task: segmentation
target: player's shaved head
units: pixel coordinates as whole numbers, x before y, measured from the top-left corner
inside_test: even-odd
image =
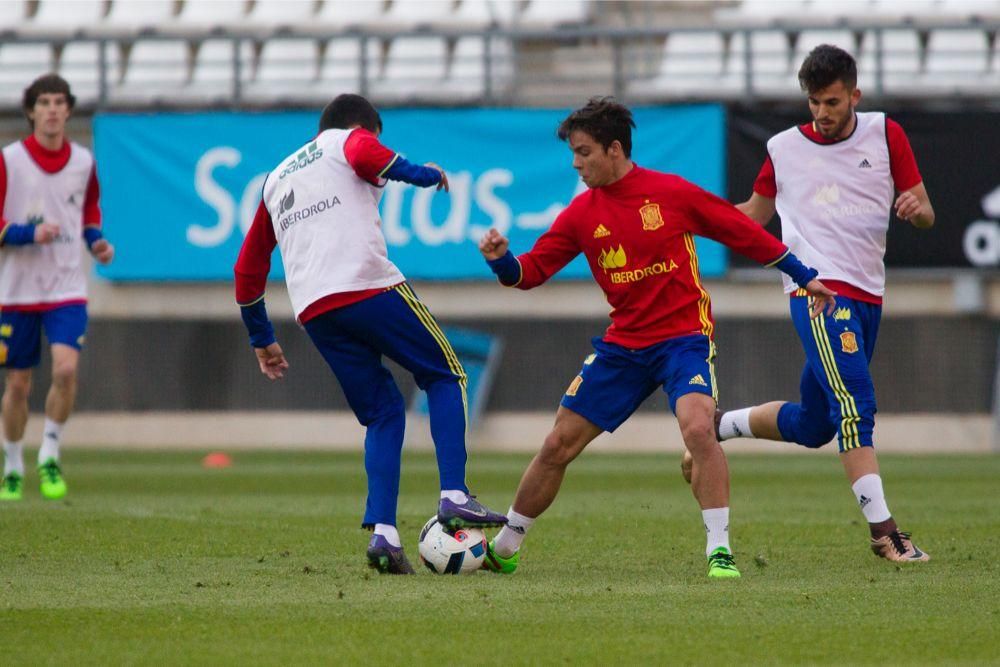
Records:
[[[23,92],[22,105],[24,112],[32,126],[35,126],[29,114],[33,111],[40,96],[46,94],[64,94],[68,109],[72,110],[75,105],[76,98],[72,95],[69,83],[59,75],[53,73],[41,76],[32,82]]]
[[[585,106],[572,112],[559,126],[557,134],[560,139],[566,141],[574,131],[581,131],[589,135],[603,147],[605,152],[615,140],[620,143],[625,157],[630,158],[632,144],[631,129],[636,127],[631,111],[612,97],[592,97]]]
[[[822,44],[813,49],[805,59],[798,73],[798,80],[803,91],[811,94],[829,87],[840,80],[849,91],[857,86],[857,67],[855,59],[846,51],[836,46],[826,44]]]
[[[361,95],[353,94],[341,94],[332,100],[323,110],[319,123],[319,131],[322,132],[329,129],[347,129],[356,125],[378,135],[382,129],[382,123],[379,113],[369,101]]]

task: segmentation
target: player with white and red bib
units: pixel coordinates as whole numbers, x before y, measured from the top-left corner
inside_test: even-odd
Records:
[[[0,162],[0,364],[7,370],[2,410],[5,463],[0,500],[20,500],[23,492],[24,471],[22,442],[28,417],[28,400],[33,368],[39,364],[43,329],[52,354],[52,382],[46,399],[44,435],[37,459],[43,497],[58,500],[68,491],[59,462],[59,438],[76,400],[78,363],[87,324],[87,267],[82,257],[85,248],[103,265],[113,260],[114,248],[102,235],[98,184],[94,159],[86,148],[66,138],[65,129],[75,101],[67,81],[51,73],[36,80],[24,91],[23,108],[32,129],[31,136],[3,148]]]
[[[887,506],[873,444],[875,394],[869,367],[878,333],[885,279],[884,257],[886,237],[893,209],[897,217],[919,228],[930,228],[936,219],[907,137],[900,126],[882,113],[855,111],[861,97],[854,58],[839,47],[821,44],[808,55],[799,72],[800,85],[807,94],[813,122],[783,131],[767,142],[768,157],[756,181],[751,198],[737,207],[764,226],[778,213],[781,219],[782,239],[796,255],[819,271],[819,278],[838,293],[834,315],[808,318],[809,298],[786,278],[784,291],[790,294],[791,315],[808,358],[800,382],[801,400],[797,403],[778,401],[721,414],[719,438],[751,437],[793,442],[811,448],[822,447],[836,435],[844,468],[870,529],[872,551],[891,561],[921,561],[929,559],[897,526]]]
[[[440,478],[439,522],[451,528],[496,526],[506,523],[506,516],[487,509],[469,494],[465,481],[467,406],[465,370],[435,319],[388,257],[378,206],[387,179],[448,190],[445,172],[435,164],[415,165],[378,142],[383,123],[376,109],[360,95],[344,94],[334,99],[322,112],[318,135],[284,159],[265,179],[262,199],[235,266],[236,296],[263,374],[272,380],[281,378],[288,366],[262,301],[274,245],[280,247],[289,295],[296,317],[335,374],[358,421],[366,427],[365,464],[368,481],[368,499],[362,526],[374,530],[367,552],[368,564],[384,574],[414,574],[402,548],[396,522],[405,414],[403,397],[381,357],[387,356],[412,373],[418,386],[426,391]]]

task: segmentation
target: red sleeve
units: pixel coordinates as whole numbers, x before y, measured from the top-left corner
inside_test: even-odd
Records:
[[[690,232],[718,241],[733,250],[761,264],[770,264],[782,258],[788,251],[787,246],[773,236],[727,201],[691,183],[678,179],[680,183],[677,194],[685,213],[682,222]]]
[[[271,262],[271,255],[276,244],[276,239],[270,215],[263,202],[261,202],[245,238],[234,268],[236,299],[240,306],[249,305],[263,297]]]
[[[99,201],[100,191],[95,164],[92,169],[85,196],[83,208],[83,225],[100,228],[102,220],[101,211],[99,205]]]
[[[349,136],[344,145],[344,151],[346,159],[360,178],[375,185],[380,185],[380,180],[394,161],[397,154],[380,143],[374,134],[362,128],[357,128]]]
[[[912,149],[903,128],[893,120],[886,118],[886,137],[890,158],[890,170],[896,190],[902,192],[910,189],[919,184],[922,180]]]
[[[753,186],[753,191],[761,195],[772,199],[776,197],[777,193],[776,179],[772,161],[771,161],[769,154],[762,166]]]
[[[547,231],[538,238],[530,251],[517,257],[521,270],[521,279],[514,287],[527,290],[541,285],[578,255],[582,251],[574,239],[571,206],[562,211]]]

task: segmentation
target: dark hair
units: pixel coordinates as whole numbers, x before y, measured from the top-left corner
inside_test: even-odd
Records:
[[[41,76],[34,81],[23,91],[22,106],[26,115],[33,110],[39,97],[44,94],[57,94],[61,93],[65,95],[68,107],[72,109],[75,105],[76,99],[71,93],[69,83],[57,74],[52,73]],[[33,124],[29,116],[29,123]]]
[[[562,140],[567,140],[572,132],[579,130],[586,133],[603,146],[606,151],[615,140],[620,142],[626,157],[630,157],[632,144],[631,137],[631,128],[636,127],[631,111],[612,97],[592,97],[585,106],[572,112],[559,126],[557,136]]]
[[[382,122],[379,114],[372,104],[362,96],[354,94],[341,94],[332,100],[323,110],[319,123],[319,131],[322,132],[329,129],[346,129],[354,125],[358,125],[376,134],[382,131]]]
[[[802,90],[808,93],[814,93],[840,81],[849,89],[855,88],[857,83],[857,67],[855,59],[846,51],[838,47],[827,44],[822,44],[813,49],[805,59],[798,73],[798,79]]]

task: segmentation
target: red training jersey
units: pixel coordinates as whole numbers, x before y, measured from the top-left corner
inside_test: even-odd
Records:
[[[710,298],[701,282],[693,235],[708,237],[762,264],[774,263],[786,255],[787,247],[726,201],[677,176],[634,166],[625,176],[610,185],[594,188],[577,196],[537,241],[532,250],[517,257],[521,270],[519,289],[530,289],[545,282],[581,252],[585,254],[594,277],[611,306],[611,323],[604,337],[606,341],[634,349],[644,348],[671,338],[700,333],[712,337],[714,330]]]

